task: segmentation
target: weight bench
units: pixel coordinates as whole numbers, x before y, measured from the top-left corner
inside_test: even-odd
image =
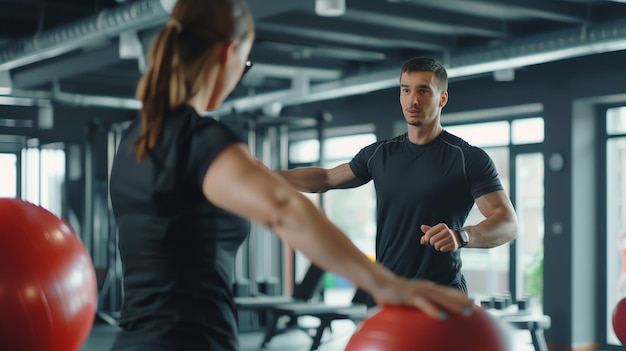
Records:
[[[284,295],[278,296],[264,295],[260,295],[245,297],[235,297],[234,300],[237,310],[242,311],[249,310],[261,314],[265,313],[276,307],[285,305],[302,303],[311,300],[319,290],[325,271],[314,264],[311,264],[301,282],[294,287],[293,295],[289,296]]]
[[[365,295],[361,290],[357,290],[351,304],[347,305],[336,305],[319,302],[288,304],[276,307],[271,310],[271,314],[264,338],[261,344],[261,348],[264,348],[271,339],[275,336],[290,330],[302,330],[313,339],[310,349],[310,351],[317,350],[320,345],[324,331],[328,328],[332,333],[331,323],[336,320],[351,320],[356,324],[368,316],[367,305],[361,302]],[[303,316],[309,316],[317,318],[320,322],[317,327],[303,327],[298,324],[298,318]],[[280,328],[278,324],[282,317],[288,317],[289,319],[285,326]]]
[[[551,328],[551,320],[550,316],[517,309],[517,308],[510,307],[503,309],[486,309],[491,315],[499,320],[507,323],[517,329],[526,330],[530,332],[532,343],[535,351],[548,351],[547,343],[546,343],[544,335],[544,330]]]
[[[363,304],[357,304],[344,306],[338,305],[330,305],[322,303],[304,303],[287,305],[275,308],[272,312],[272,317],[269,322],[261,348],[265,347],[270,340],[275,336],[290,330],[296,329],[305,331],[313,340],[310,350],[317,350],[320,345],[324,331],[328,328],[332,330],[331,325],[331,321],[349,319],[356,323],[363,319],[367,316],[367,306]],[[311,316],[320,319],[320,324],[316,327],[303,327],[299,325],[297,319],[303,316]],[[279,319],[284,316],[288,316],[290,320],[284,328],[278,328]]]
[[[548,315],[526,314],[524,315],[502,315],[498,317],[501,320],[508,323],[518,329],[527,330],[530,332],[533,346],[536,351],[548,351],[547,343],[546,343],[544,335],[544,330],[551,328],[551,319]]]
[[[235,304],[239,310],[248,310],[261,311],[269,309],[282,305],[288,304],[301,303],[305,300],[291,296],[281,296],[259,295],[248,297],[235,297]]]

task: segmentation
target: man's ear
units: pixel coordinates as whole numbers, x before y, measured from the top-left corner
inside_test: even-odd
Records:
[[[440,104],[439,102],[439,107],[442,108],[447,104],[448,98],[448,91],[445,91],[441,93]]]

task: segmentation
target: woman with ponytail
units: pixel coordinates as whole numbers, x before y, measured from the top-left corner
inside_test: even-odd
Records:
[[[201,117],[204,111],[218,108],[231,92],[249,66],[247,61],[255,36],[253,20],[244,2],[237,0],[178,0],[169,20],[154,40],[149,55],[149,68],[138,84],[137,97],[143,104],[139,116],[124,133],[112,169],[110,191],[112,205],[119,231],[119,247],[123,266],[124,302],[119,323],[121,330],[112,348],[116,351],[229,351],[238,349],[236,312],[231,287],[236,252],[249,232],[249,220],[264,225],[294,248],[301,251],[321,268],[342,275],[367,292],[380,304],[399,304],[415,306],[434,318],[445,318],[446,314],[471,311],[471,302],[459,291],[424,281],[411,281],[397,277],[380,265],[372,262],[304,196],[254,159],[244,143],[228,127],[209,117]]]

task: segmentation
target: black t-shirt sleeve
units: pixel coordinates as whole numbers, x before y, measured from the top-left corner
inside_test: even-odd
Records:
[[[369,182],[372,178],[369,167],[369,162],[371,158],[374,154],[377,148],[380,143],[375,143],[365,147],[358,152],[350,162],[349,165],[352,171],[358,179],[364,182]]]
[[[201,188],[204,177],[209,166],[222,151],[233,144],[243,142],[229,127],[215,120],[209,119],[194,132],[190,158],[192,163],[195,167],[196,173],[194,179],[197,185]]]
[[[495,191],[504,190],[498,177],[498,173],[492,160],[484,150],[476,147],[471,147],[469,154],[466,172],[473,199]]]

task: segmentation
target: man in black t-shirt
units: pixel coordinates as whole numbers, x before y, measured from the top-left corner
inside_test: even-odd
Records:
[[[306,192],[323,192],[331,189],[352,188],[374,181],[377,199],[376,259],[395,273],[406,278],[425,279],[456,287],[467,293],[467,288],[461,270],[460,247],[489,248],[507,243],[515,239],[517,230],[516,216],[512,205],[502,186],[493,162],[484,151],[445,131],[440,122],[441,112],[448,99],[446,70],[438,61],[427,58],[413,58],[402,65],[400,80],[400,102],[407,125],[407,133],[394,138],[377,142],[365,147],[349,162],[330,169],[311,167],[278,172],[299,190]],[[464,226],[466,218],[474,203],[486,218],[478,224]]]

